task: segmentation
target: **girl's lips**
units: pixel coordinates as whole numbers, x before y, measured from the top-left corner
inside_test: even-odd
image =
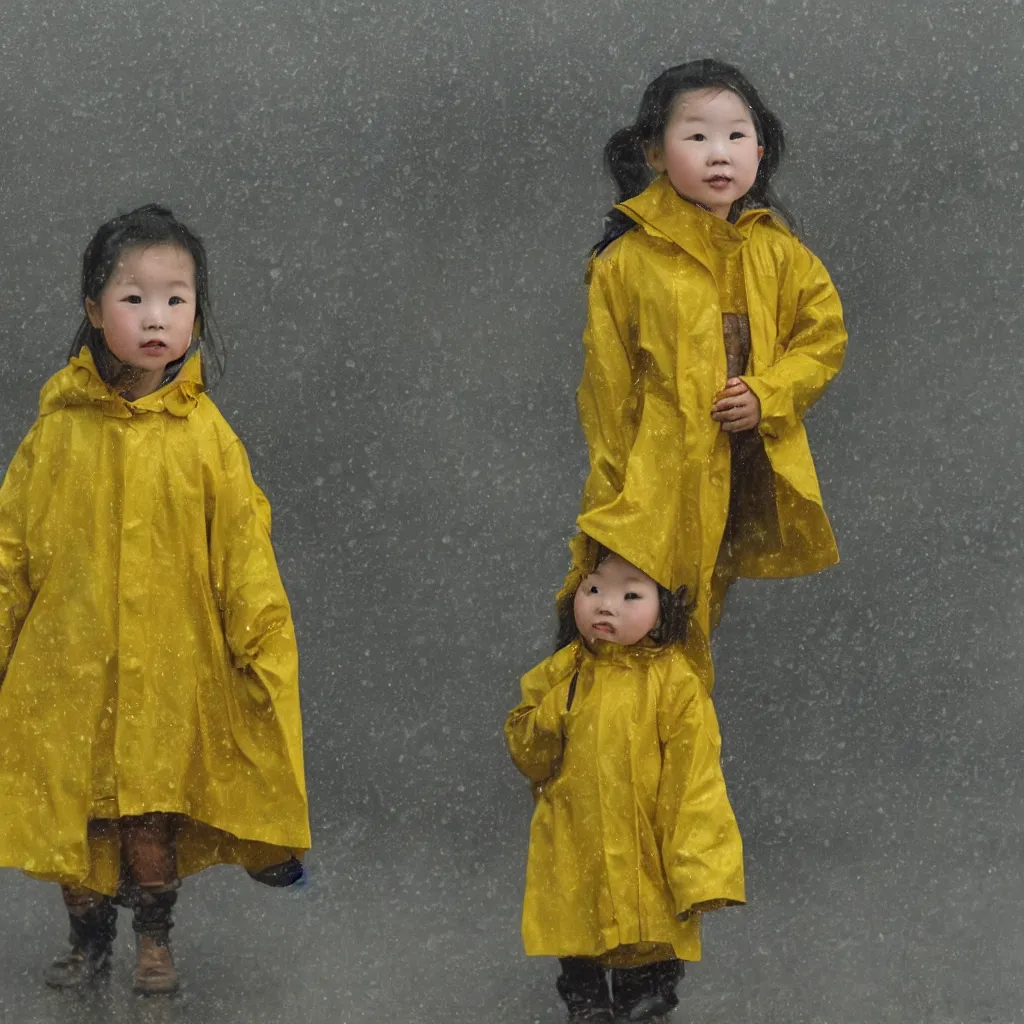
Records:
[[[718,176],[706,179],[708,185],[714,188],[723,188],[729,186],[733,180],[727,177]]]
[[[157,340],[146,342],[140,347],[146,349],[161,349],[166,348],[166,344],[164,342]]]
[[[595,623],[593,627],[595,632],[601,632],[611,634],[615,632],[614,628],[611,624],[602,622],[600,623]]]

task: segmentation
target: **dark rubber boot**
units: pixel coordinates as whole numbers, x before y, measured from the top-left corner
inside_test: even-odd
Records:
[[[561,972],[556,981],[557,991],[567,1005],[569,1024],[614,1024],[614,1017],[611,1007],[605,972],[596,961],[583,958],[560,958]]]
[[[668,1006],[664,998],[656,996],[643,1001],[631,1010],[628,1015],[615,1017],[616,1024],[634,1024],[634,1022],[644,1022],[644,1024],[667,1024],[672,1007]]]
[[[668,960],[630,969],[620,969],[613,971],[613,982],[615,1021],[619,1024],[638,1024],[643,1021],[649,1024],[666,1024],[670,1013],[679,1004],[675,988],[684,976],[684,963],[678,960]]]
[[[46,969],[44,980],[48,986],[61,989],[82,988],[109,974],[111,962],[113,941],[116,934],[117,911],[112,900],[97,893],[83,893],[65,889],[64,896],[69,915],[71,950],[58,958]]]
[[[248,873],[251,878],[259,883],[273,887],[287,887],[301,882],[304,877],[304,869],[301,861],[293,856],[286,861],[279,864],[272,865],[259,871]]]

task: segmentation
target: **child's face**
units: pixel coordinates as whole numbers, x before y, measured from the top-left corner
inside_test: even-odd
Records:
[[[748,107],[737,94],[726,88],[710,88],[682,94],[678,99],[666,129],[662,145],[648,150],[647,157],[651,167],[660,173],[666,172],[674,188],[681,195],[703,205],[718,217],[726,218],[733,203],[744,196],[754,184],[763,149],[758,145],[755,127]]]
[[[574,611],[577,628],[587,644],[598,639],[628,646],[638,643],[657,625],[660,611],[658,587],[650,577],[617,555],[612,554],[605,558],[595,570],[583,580],[575,595]]]
[[[163,375],[168,364],[184,356],[191,342],[196,312],[195,267],[191,254],[172,243],[126,249],[97,301],[86,299],[86,312],[93,326],[102,329],[107,346],[117,359],[142,371],[145,383],[155,387]]]

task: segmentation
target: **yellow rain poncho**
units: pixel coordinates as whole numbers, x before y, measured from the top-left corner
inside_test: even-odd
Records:
[[[672,591],[684,585],[696,604],[688,651],[710,686],[708,643],[728,577],[794,577],[819,571],[839,560],[801,419],[842,365],[847,337],[838,294],[820,261],[766,209],[749,210],[733,225],[680,198],[663,175],[642,193],[618,207],[638,224],[592,260],[583,377],[576,397],[591,463],[577,526],[583,535],[612,549]],[[761,402],[760,448],[743,496],[744,520],[733,525],[728,559],[720,559],[730,500],[730,438],[711,417],[712,404],[727,380],[723,326],[723,304],[714,271],[725,256],[738,256],[752,347],[745,381]],[[570,590],[594,559],[584,537],[573,542],[575,569],[565,587]]]
[[[513,762],[534,784],[536,803],[531,827],[522,933],[527,954],[600,959],[605,965],[626,967],[669,958],[700,960],[700,912],[744,901],[742,845],[720,767],[720,737],[713,704],[679,646],[624,646],[598,641],[593,652],[577,640],[528,673],[522,680],[522,703],[508,716],[504,732]]]
[[[0,866],[18,867],[38,877],[114,894],[119,880],[119,842],[109,829],[89,836],[88,821],[158,811],[187,816],[177,841],[179,874],[227,861],[257,871],[309,848],[295,637],[290,611],[271,547],[269,506],[252,478],[244,447],[202,389],[199,355],[190,359],[173,382],[136,402],[125,401],[102,382],[86,348],[42,390],[39,418],[19,448],[0,489]]]

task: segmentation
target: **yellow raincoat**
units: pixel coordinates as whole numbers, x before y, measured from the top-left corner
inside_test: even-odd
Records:
[[[526,954],[600,959],[606,966],[626,967],[669,958],[700,960],[700,912],[744,901],[742,845],[720,767],[720,734],[711,699],[679,647],[624,646],[598,641],[592,652],[577,639],[522,678],[522,702],[508,717],[504,731],[513,763],[533,782],[536,801],[531,830],[522,928]]]
[[[134,403],[124,400],[103,383],[86,348],[42,390],[39,418],[19,448],[0,487],[0,865],[20,868],[35,876],[113,894],[120,878],[118,841],[110,829],[89,836],[88,821],[158,811],[187,815],[177,843],[180,875],[226,861],[257,871],[309,848],[295,641],[291,613],[271,549],[269,506],[251,476],[245,449],[202,388],[199,355],[190,358],[173,382]]]
[[[679,197],[664,174],[640,195],[617,207],[638,223],[591,261],[584,375],[576,396],[591,461],[577,526],[585,537],[574,540],[574,569],[565,587],[570,592],[594,561],[589,538],[612,549],[670,590],[685,586],[696,605],[687,650],[710,687],[711,672],[707,643],[719,613],[725,580],[731,577],[788,577],[814,573],[838,561],[838,553],[822,500],[802,418],[842,365],[847,337],[838,294],[820,261],[766,209],[747,210],[734,225]],[[731,439],[711,417],[712,404],[727,379],[722,315],[724,311],[712,269],[714,251],[740,254],[752,349],[745,381],[760,400],[763,455],[742,503],[749,516],[736,526],[726,564],[719,561],[729,507]]]

